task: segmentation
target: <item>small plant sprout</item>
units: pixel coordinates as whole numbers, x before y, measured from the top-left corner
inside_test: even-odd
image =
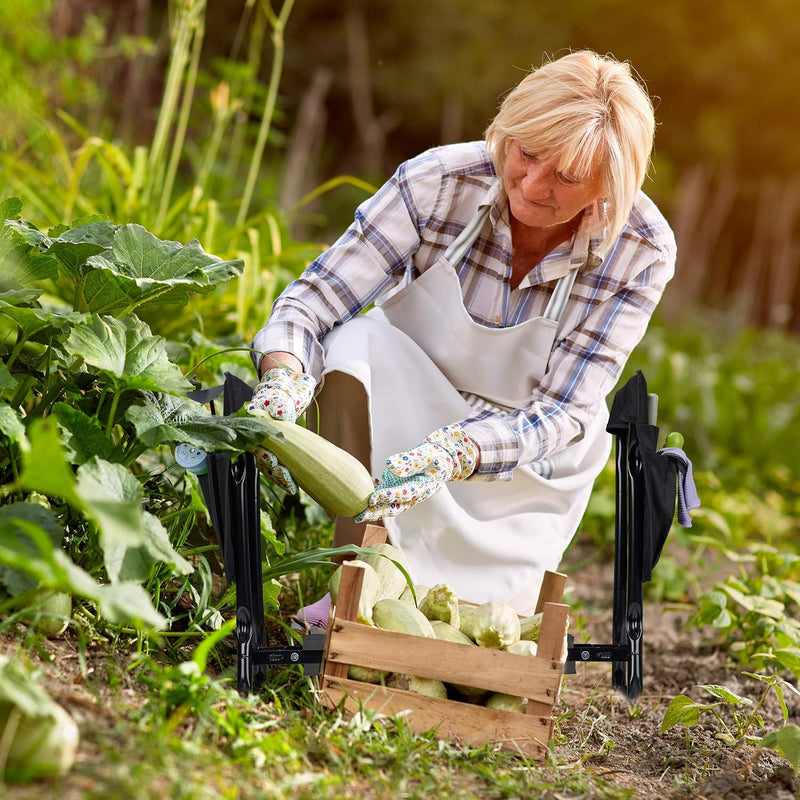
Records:
[[[704,703],[696,701],[686,695],[678,695],[671,702],[665,714],[661,728],[662,733],[678,725],[689,727],[698,724],[702,715],[714,717],[723,729],[714,735],[721,742],[731,745],[744,743],[768,746],[777,746],[779,737],[769,735],[769,743],[775,738],[775,744],[765,744],[761,736],[753,736],[750,732],[754,725],[759,729],[765,727],[760,711],[770,692],[774,692],[782,710],[784,725],[788,718],[788,711],[784,697],[784,690],[788,689],[796,694],[800,694],[794,686],[776,675],[762,675],[746,672],[742,674],[766,684],[764,690],[755,705],[751,699],[741,696],[722,686],[714,684],[702,685],[697,687],[717,701]]]

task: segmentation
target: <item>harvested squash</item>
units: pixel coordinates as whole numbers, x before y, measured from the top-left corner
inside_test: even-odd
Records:
[[[310,430],[294,423],[265,417],[275,427],[275,434],[266,436],[260,445],[274,454],[278,460],[289,472],[297,484],[325,510],[337,516],[353,517],[366,509],[370,496],[374,490],[374,482],[368,470],[352,455]]]

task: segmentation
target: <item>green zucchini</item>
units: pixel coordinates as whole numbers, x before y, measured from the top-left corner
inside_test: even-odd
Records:
[[[447,584],[441,583],[431,588],[420,601],[418,607],[429,620],[438,620],[448,623],[456,628],[460,628],[460,615],[457,595],[453,587]]]
[[[520,620],[520,640],[526,641],[537,642],[540,634],[543,617],[542,611],[538,613]]]
[[[409,584],[404,573],[396,564],[400,564],[408,573],[408,565],[404,555],[400,550],[388,543],[380,542],[369,546],[377,552],[357,555],[356,560],[370,564],[375,570],[381,582],[381,591],[378,599],[399,599]]]
[[[352,455],[308,429],[294,423],[268,418],[276,430],[276,435],[267,435],[260,445],[273,453],[281,464],[285,466],[297,484],[323,508],[332,514],[339,516],[353,517],[367,508],[370,496],[374,490],[374,482],[368,470]]]
[[[374,626],[373,619],[373,608],[379,597],[381,588],[380,580],[374,569],[366,562],[351,561],[350,564],[363,570],[363,578],[357,613],[357,621],[370,626]],[[344,565],[340,565],[331,576],[329,583],[329,589],[333,603],[337,603],[342,573]]]
[[[525,640],[520,640],[508,646],[506,650],[512,654],[533,656],[537,655],[538,646],[536,642]]]
[[[457,628],[452,625],[441,620],[431,620],[431,625],[438,640],[447,641],[473,646],[476,646],[474,642]]]
[[[527,702],[527,698],[501,693],[493,693],[485,702],[485,707],[513,713],[524,713]]]
[[[374,668],[365,667],[358,665],[349,665],[348,670],[348,678],[359,681],[379,685],[385,683],[389,674],[387,671]]]
[[[442,699],[447,699],[447,690],[445,685],[442,681],[435,679],[403,674],[392,674],[387,681],[388,687],[412,692],[430,697]]]
[[[430,622],[419,610],[410,604],[398,599],[383,599],[375,603],[372,609],[372,619],[375,626],[387,630],[434,639],[436,637]]]

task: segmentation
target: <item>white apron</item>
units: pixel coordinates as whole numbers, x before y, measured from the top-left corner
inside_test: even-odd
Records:
[[[409,449],[439,427],[472,416],[476,408],[460,392],[471,393],[503,409],[523,407],[546,370],[557,327],[576,275],[576,268],[559,280],[544,316],[508,328],[488,328],[475,322],[464,307],[458,275],[452,265],[460,262],[484,225],[489,208],[483,207],[445,254],[418,278],[387,297],[381,305],[335,329],[324,339],[326,362],[324,373],[340,371],[359,379],[369,396],[373,475],[381,475],[387,456]],[[511,604],[522,614],[533,612],[544,571],[556,569],[583,516],[595,479],[609,458],[611,438],[605,431],[608,413],[602,403],[581,441],[571,444],[550,460],[547,479],[529,465],[514,468],[512,481],[469,480],[449,483],[432,497],[396,517],[383,520],[390,540],[404,552],[415,582],[430,586],[444,582],[452,585],[460,596],[475,602],[498,600]]]

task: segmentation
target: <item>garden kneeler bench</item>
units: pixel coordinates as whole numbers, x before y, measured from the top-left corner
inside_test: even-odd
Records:
[[[616,465],[616,502],[612,642],[607,644],[570,644],[565,668],[573,673],[575,662],[603,661],[612,663],[612,686],[623,689],[629,698],[636,698],[642,691],[643,583],[650,580],[675,515],[678,461],[655,450],[659,432],[654,416],[655,395],[648,394],[644,377],[639,371],[615,394],[607,429],[615,437]],[[266,646],[261,578],[260,477],[252,453],[243,453],[233,460],[228,452],[204,452],[190,445],[178,445],[175,454],[177,463],[196,473],[219,545],[226,578],[236,589],[237,683],[241,692],[256,691],[263,682],[268,666],[300,664],[308,676],[319,676],[326,638],[324,633],[306,634],[299,645]],[[190,397],[215,409],[214,400],[223,394],[223,414],[235,414],[252,396],[252,387],[228,373],[222,386],[191,392]]]

